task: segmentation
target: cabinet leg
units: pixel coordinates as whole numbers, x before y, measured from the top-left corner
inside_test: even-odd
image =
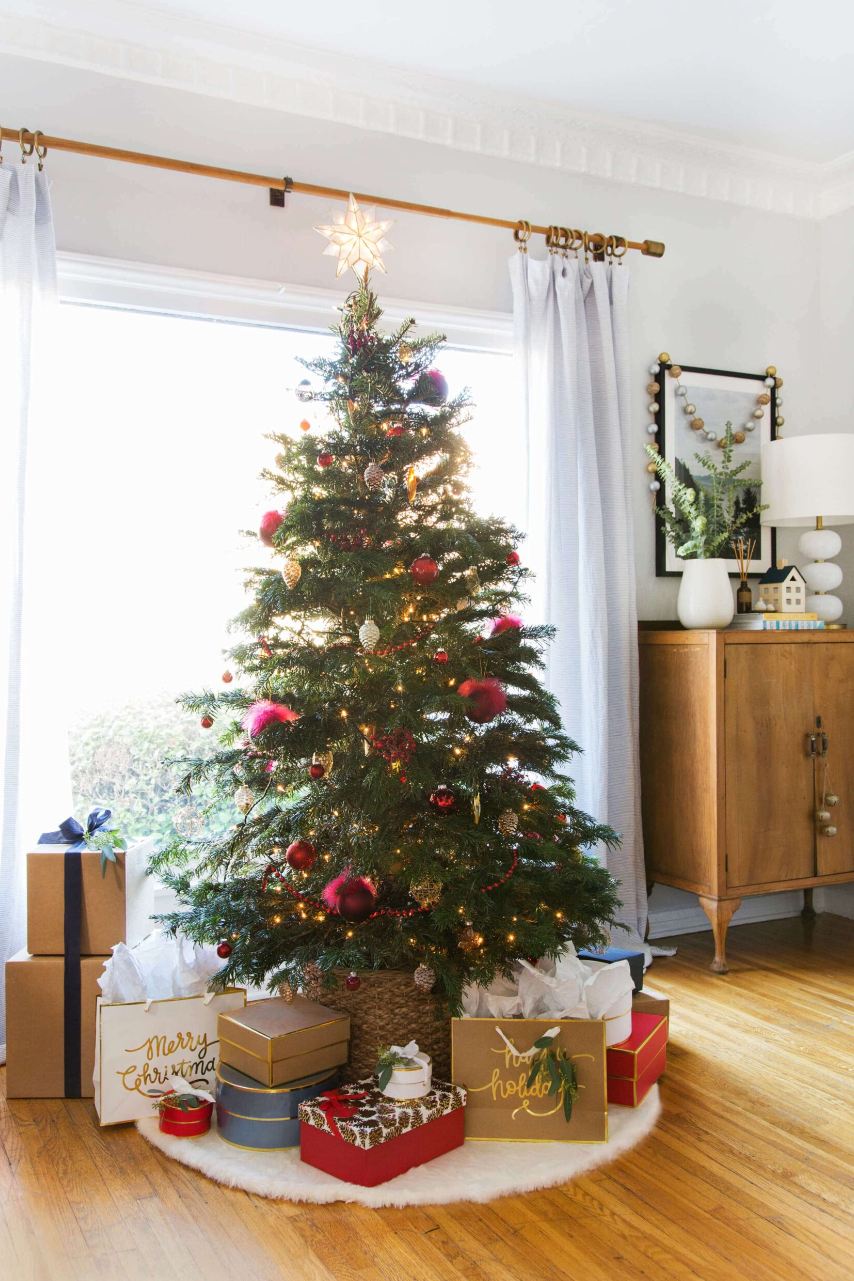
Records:
[[[710,968],[715,972],[723,974],[728,972],[725,955],[725,942],[727,929],[732,917],[741,905],[741,899],[717,899],[700,896],[699,903],[709,919],[713,930],[715,946],[715,956]]]
[[[815,918],[816,914],[813,903],[813,887],[803,889],[804,899],[803,908],[801,914],[803,918],[808,919]]]

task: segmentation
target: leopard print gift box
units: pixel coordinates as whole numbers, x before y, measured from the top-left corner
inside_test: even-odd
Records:
[[[301,1104],[299,1108],[299,1119],[303,1123],[361,1149],[370,1150],[457,1111],[466,1105],[466,1091],[461,1087],[434,1081],[431,1091],[421,1099],[405,1102],[390,1100],[378,1087],[374,1076],[340,1087]]]

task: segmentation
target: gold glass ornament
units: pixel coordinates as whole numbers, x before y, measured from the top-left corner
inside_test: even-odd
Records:
[[[334,761],[333,753],[330,751],[325,751],[327,752],[317,754],[317,758],[324,767],[326,777],[332,772]]]
[[[348,268],[352,268],[359,280],[366,280],[371,269],[376,268],[386,274],[381,254],[393,247],[383,238],[395,220],[376,220],[374,208],[362,212],[352,192],[349,197],[347,213],[333,213],[333,224],[316,226],[315,230],[326,237],[330,242],[323,255],[337,257],[336,279]]]
[[[282,576],[285,583],[289,590],[294,589],[300,580],[302,572],[300,563],[295,558],[289,558],[285,563],[282,570]]]
[[[519,821],[518,815],[511,809],[504,810],[498,820],[498,828],[501,834],[505,836],[510,837],[514,835],[518,829]]]
[[[470,593],[475,594],[479,591],[481,585],[478,570],[476,566],[470,566],[465,573],[465,580],[467,588]]]
[[[658,361],[663,364],[669,363],[671,358],[669,353],[665,351],[660,353],[658,357]]]
[[[414,353],[412,347],[403,341],[399,346],[398,351],[398,356],[402,363],[408,363],[412,360]]]
[[[410,892],[412,896],[419,905],[424,908],[430,907],[440,900],[442,886],[441,882],[428,879],[410,885]]]
[[[241,813],[245,814],[251,809],[254,802],[254,793],[248,786],[243,785],[236,790],[234,797],[235,804]]]
[[[436,980],[436,975],[432,968],[425,964],[419,964],[414,973],[414,983],[417,989],[422,992],[430,992],[435,984]]]
[[[472,803],[474,821],[475,825],[478,825],[481,817],[481,797],[479,791],[474,797]]]
[[[418,484],[418,478],[415,472],[414,467],[410,466],[406,479],[406,485],[409,503],[413,503],[416,496]]]
[[[470,953],[476,950],[484,941],[468,923],[462,932],[458,941],[459,946],[465,953]]]

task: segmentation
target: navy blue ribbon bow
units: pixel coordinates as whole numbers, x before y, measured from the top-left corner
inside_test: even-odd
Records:
[[[85,828],[72,816],[61,823],[58,831],[41,834],[39,844],[67,844],[68,848],[64,862],[64,1097],[81,1098],[81,1016],[82,1002],[81,979],[81,930],[83,899],[81,852],[87,849],[88,839],[99,830],[107,832],[114,830],[106,825],[112,814],[111,809],[95,808],[89,814]],[[101,852],[102,872],[106,868],[104,853],[115,863],[115,856],[111,848]]]

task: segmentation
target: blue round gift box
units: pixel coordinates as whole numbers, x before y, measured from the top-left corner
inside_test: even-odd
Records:
[[[296,1080],[285,1086],[266,1087],[221,1061],[216,1068],[216,1107],[218,1134],[223,1141],[237,1147],[253,1150],[276,1150],[300,1145],[299,1105],[336,1085],[339,1073],[335,1068]]]

